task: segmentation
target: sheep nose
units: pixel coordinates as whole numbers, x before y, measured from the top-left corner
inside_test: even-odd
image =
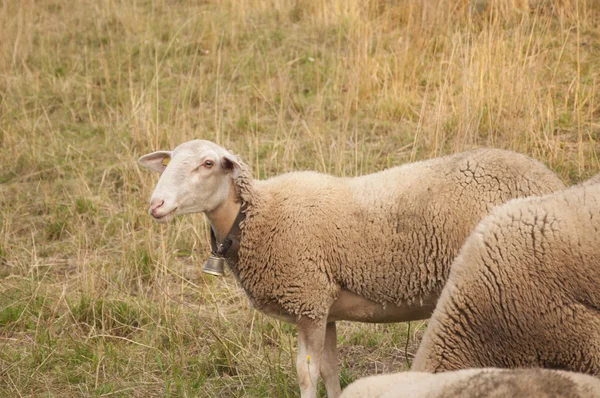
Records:
[[[164,200],[158,200],[156,199],[151,201],[149,211],[150,215],[151,215],[154,217],[159,217],[157,213],[157,209],[161,207],[164,203]]]

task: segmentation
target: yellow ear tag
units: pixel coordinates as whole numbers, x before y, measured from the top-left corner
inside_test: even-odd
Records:
[[[170,161],[170,157],[165,157],[164,159],[163,157],[162,164],[162,165],[166,167],[169,163]]]

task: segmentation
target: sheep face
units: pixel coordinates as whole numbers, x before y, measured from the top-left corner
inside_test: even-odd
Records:
[[[142,156],[138,161],[142,166],[161,174],[160,178],[150,200],[149,214],[158,222],[166,222],[179,215],[213,211],[226,201],[232,185],[232,179],[236,177],[239,170],[239,164],[236,157],[224,149],[208,141],[200,140],[193,140],[180,145],[172,151],[158,151]]]

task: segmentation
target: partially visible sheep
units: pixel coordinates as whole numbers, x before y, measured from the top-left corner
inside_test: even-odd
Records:
[[[579,185],[588,185],[599,184],[600,182],[600,173],[580,183]]]
[[[417,353],[413,367],[415,371],[437,372],[467,368],[490,367],[514,368],[519,367],[538,367],[568,370],[600,375],[600,184],[596,183],[597,177],[561,192],[539,197],[514,200],[496,209],[480,223],[466,241],[452,268],[450,275]]]
[[[522,369],[512,370],[487,368],[485,369],[469,369],[435,374],[422,372],[407,372],[367,377],[354,382],[343,391],[341,398],[402,398],[406,397],[417,398],[478,398],[482,397],[505,398],[595,398],[600,397],[600,379],[584,374],[563,371],[543,369]]]
[[[288,173],[265,181],[253,180],[249,168],[238,158],[212,142],[196,140],[182,144],[173,151],[160,151],[143,156],[139,161],[144,166],[162,174],[151,199],[150,215],[162,222],[184,213],[205,212],[218,241],[223,241],[242,208],[246,218],[240,225],[239,250],[227,255],[229,266],[255,307],[268,315],[298,324],[298,342],[297,368],[302,397],[315,397],[319,372],[323,378],[330,398],[340,394],[337,370],[336,335],[335,321],[394,322],[428,318],[447,277],[450,264],[473,227],[495,206],[514,198],[547,193],[565,188],[559,178],[539,162],[520,154],[499,150],[476,150],[407,165],[356,178],[339,178],[313,172]]]

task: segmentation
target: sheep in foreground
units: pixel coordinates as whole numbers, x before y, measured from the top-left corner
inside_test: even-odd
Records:
[[[340,394],[337,366],[335,321],[396,322],[427,318],[431,313],[447,277],[450,265],[469,232],[492,208],[513,198],[547,193],[565,188],[557,176],[540,163],[520,154],[499,150],[476,150],[436,159],[410,164],[355,178],[339,178],[313,172],[293,172],[263,181],[253,180],[248,167],[236,156],[209,141],[195,140],[180,145],[172,151],[159,151],[140,157],[140,164],[162,174],[151,197],[150,212],[155,220],[163,222],[186,213],[204,212],[211,224],[214,241],[221,244],[218,254],[224,257],[255,308],[268,315],[298,324],[298,346],[297,369],[302,397],[315,397],[319,372],[324,379],[328,395],[334,397]]]
[[[560,192],[540,197],[514,200],[496,209],[478,225],[466,241],[452,268],[450,275],[417,353],[413,367],[417,371],[435,372],[478,367],[536,367],[571,370],[600,376],[600,184],[589,181]]]
[[[555,398],[559,397],[568,398],[600,398],[600,379],[584,374],[563,371],[544,369],[520,369],[512,370],[488,368],[486,369],[469,369],[435,374],[423,372],[405,372],[367,377],[354,382],[343,391],[342,398],[453,398],[457,397],[466,398],[492,397],[497,398]]]
[[[592,177],[587,180],[584,181],[579,184],[580,186],[587,185],[599,184],[600,182],[600,173]]]

